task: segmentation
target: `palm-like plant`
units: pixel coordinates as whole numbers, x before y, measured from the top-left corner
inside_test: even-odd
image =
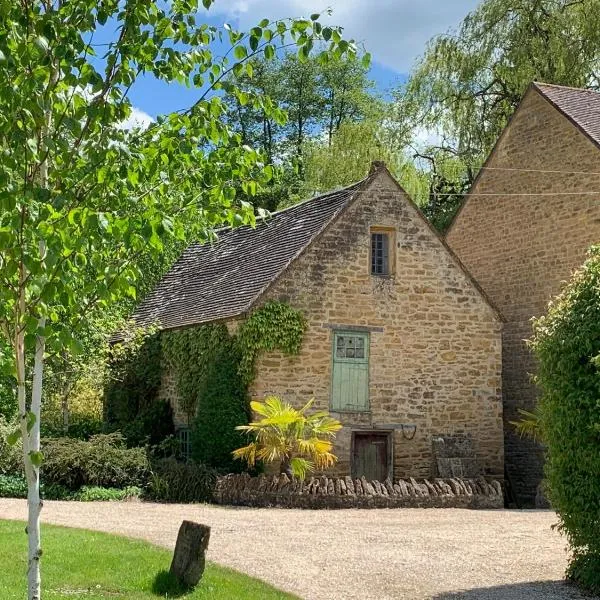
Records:
[[[299,478],[305,478],[307,473],[332,466],[338,459],[332,452],[332,440],[342,424],[328,415],[325,410],[307,414],[314,402],[313,398],[299,410],[275,396],[268,396],[264,402],[251,401],[252,411],[263,418],[248,424],[236,427],[237,430],[244,431],[255,436],[255,440],[249,444],[232,452],[235,459],[246,460],[250,467],[254,466],[258,460],[269,463],[279,461],[281,465],[281,471]]]
[[[541,413],[538,405],[531,412],[524,409],[517,409],[521,417],[518,421],[511,421],[510,424],[513,425],[521,437],[527,437],[535,441],[540,441],[541,431]]]

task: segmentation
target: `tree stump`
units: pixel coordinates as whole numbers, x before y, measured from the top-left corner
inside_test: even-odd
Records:
[[[180,582],[189,587],[193,587],[197,585],[203,574],[205,567],[205,558],[210,536],[210,527],[190,521],[184,520],[179,530],[170,571]]]

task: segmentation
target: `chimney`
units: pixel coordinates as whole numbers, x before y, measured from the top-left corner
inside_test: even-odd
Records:
[[[386,168],[385,165],[385,161],[375,160],[371,162],[371,166],[370,168],[369,175],[371,175],[377,172]]]

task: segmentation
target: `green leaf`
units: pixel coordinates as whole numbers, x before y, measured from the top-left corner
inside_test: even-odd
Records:
[[[247,50],[245,46],[241,45],[237,45],[234,50],[234,55],[236,59],[241,60],[245,59],[247,56]]]
[[[266,59],[269,60],[273,59],[275,55],[275,49],[273,45],[269,44],[264,47],[264,54]]]
[[[28,456],[31,462],[35,467],[39,468],[42,464],[44,459],[44,454],[40,451],[30,451]]]
[[[33,412],[29,411],[27,411],[26,416],[26,420],[27,424],[26,425],[28,434],[32,429],[36,422],[36,416]]]
[[[49,44],[47,39],[43,36],[38,36],[34,41],[34,43],[38,49],[40,49],[43,53],[47,53],[49,49]]]
[[[13,446],[18,442],[21,437],[22,433],[20,428],[17,428],[7,436],[7,441],[9,445]]]

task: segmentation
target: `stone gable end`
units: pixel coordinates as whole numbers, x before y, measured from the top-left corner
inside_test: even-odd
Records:
[[[369,411],[331,413],[345,424],[337,439],[335,451],[339,459],[336,471],[342,474],[350,473],[354,432],[375,431],[388,432],[393,477],[414,476],[429,477],[434,471],[431,437],[442,434],[468,434],[485,473],[499,477],[503,476],[503,445],[501,389],[501,319],[387,171],[382,171],[339,217],[274,281],[260,300],[283,300],[304,313],[309,324],[299,356],[290,357],[274,352],[263,355],[257,363],[257,376],[250,393],[257,400],[273,392],[299,406],[314,396],[317,408],[330,409],[332,373],[332,348],[334,332],[356,329],[368,333],[370,351],[368,370]],[[394,272],[390,278],[370,275],[371,227],[380,227],[392,231]]]
[[[562,284],[583,261],[589,246],[600,241],[600,151],[596,145],[533,87],[528,91],[485,165],[447,235],[447,242],[501,312],[505,320],[503,336],[503,383],[506,461],[512,483],[522,501],[532,500],[542,475],[542,452],[533,442],[519,438],[510,422],[519,418],[518,407],[532,409],[538,394],[530,374],[535,372],[535,363],[524,341],[531,336],[531,318],[545,313],[548,301],[560,291]]]

